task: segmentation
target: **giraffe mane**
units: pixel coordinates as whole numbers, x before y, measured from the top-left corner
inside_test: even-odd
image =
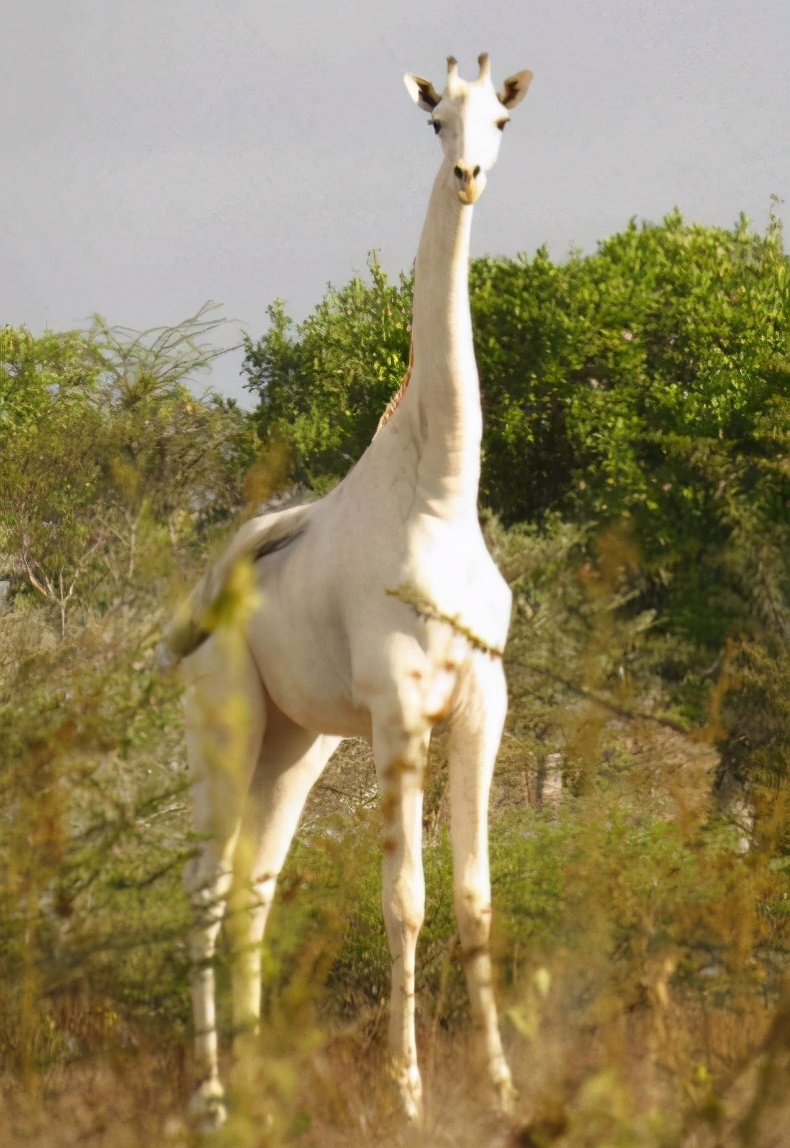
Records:
[[[412,372],[414,360],[413,339],[410,343],[408,367],[401,383],[397,391],[387,405],[379,421],[376,432],[376,436],[386,424],[391,420],[402,400],[408,387]]]

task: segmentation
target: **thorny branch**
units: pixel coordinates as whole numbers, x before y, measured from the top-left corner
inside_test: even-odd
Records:
[[[532,672],[550,679],[618,716],[628,721],[648,721],[671,729],[678,733],[687,734],[685,727],[669,718],[634,711],[606,697],[586,686],[570,679],[536,662],[523,660],[521,664]],[[407,585],[403,585],[393,590],[387,590],[387,594],[400,600],[411,607],[420,617],[440,621],[450,626],[467,640],[473,648],[483,651],[493,657],[503,657],[503,651],[491,646],[461,623],[457,616],[448,616],[413,588]]]

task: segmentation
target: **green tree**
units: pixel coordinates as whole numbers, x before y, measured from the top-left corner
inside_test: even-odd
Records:
[[[786,462],[790,436],[790,278],[777,224],[764,237],[753,234],[743,219],[732,231],[686,224],[676,212],[658,226],[632,224],[588,258],[577,256],[558,268],[540,251],[534,261],[480,261],[473,273],[478,353],[488,410],[483,496],[505,519],[536,519],[551,508],[598,525],[626,520],[639,543],[656,592],[671,585],[673,594],[662,598],[679,624],[719,642],[739,610],[733,595],[790,636],[786,607],[790,488]]]
[[[0,447],[13,435],[18,435],[34,429],[38,421],[48,411],[53,398],[57,397],[61,402],[83,406],[90,402],[95,393],[101,369],[101,361],[89,336],[79,331],[59,333],[49,331],[37,338],[23,327],[6,326],[0,329]]]
[[[786,460],[790,437],[790,280],[778,222],[758,236],[742,218],[732,230],[688,224],[674,211],[659,225],[631,223],[589,256],[576,255],[558,265],[541,249],[533,259],[480,259],[471,266],[471,302],[486,421],[481,501],[507,521],[540,521],[551,511],[604,527],[625,522],[641,549],[655,604],[671,611],[675,624],[716,645],[731,628],[734,616],[758,616],[787,631],[787,568],[790,489]],[[262,439],[285,438],[295,449],[297,476],[320,492],[339,479],[367,446],[385,403],[400,383],[407,362],[411,280],[390,284],[373,257],[369,284],[355,278],[342,290],[331,288],[310,316],[295,329],[280,302],[270,309],[271,328],[256,344],[248,340],[244,369],[259,400],[256,418]]]
[[[369,259],[370,283],[357,277],[340,290],[329,285],[326,296],[304,322],[295,326],[279,300],[268,308],[270,328],[258,342],[245,338],[246,354],[243,366],[248,386],[260,400],[254,417],[264,445],[285,439],[294,449],[294,477],[320,491],[337,481],[361,455],[374,433],[385,406],[401,382],[408,366],[411,316],[411,280],[402,275],[397,285],[390,284],[374,253]]]
[[[139,333],[109,326],[97,316],[88,332],[47,333],[38,340],[24,330],[5,329],[0,347],[0,396],[4,400],[0,425],[3,465],[0,477],[0,548],[6,569],[17,572],[32,589],[58,606],[61,633],[65,633],[68,612],[80,594],[102,586],[105,598],[132,591],[141,560],[154,569],[165,569],[169,550],[178,537],[226,515],[243,503],[242,480],[256,453],[256,435],[248,419],[234,403],[209,394],[204,401],[196,398],[187,384],[221,352],[206,345],[206,338],[221,321],[206,316],[211,304],[180,325]]]

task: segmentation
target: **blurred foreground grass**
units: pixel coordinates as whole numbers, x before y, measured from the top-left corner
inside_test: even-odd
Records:
[[[715,803],[717,679],[708,688],[709,721],[684,730],[683,691],[665,677],[666,651],[645,618],[628,614],[626,546],[614,535],[600,545],[597,560],[582,562],[579,532],[557,521],[543,531],[505,530],[489,523],[491,545],[518,594],[508,660],[512,707],[491,803],[495,941],[504,1029],[521,1096],[514,1126],[489,1123],[467,1048],[467,1007],[452,915],[443,736],[435,737],[424,821],[428,907],[418,960],[419,1023],[430,1115],[424,1133],[406,1133],[398,1124],[383,1059],[388,959],[379,908],[379,823],[368,747],[346,742],[317,786],[281,882],[266,944],[263,1033],[256,1058],[235,1071],[234,1114],[217,1145],[461,1144],[706,1146],[775,1144],[775,1075],[787,1061],[788,791],[784,778],[756,778],[750,790],[757,825],[751,830]],[[170,571],[157,562],[102,612],[85,606],[63,640],[51,605],[20,594],[0,619],[2,785],[0,939],[0,1145],[191,1143],[183,1114],[190,1083],[185,945],[187,913],[179,874],[192,849],[176,680],[155,669],[155,647],[167,579],[177,590],[201,563],[200,547],[174,548]],[[560,802],[551,801],[543,781],[549,757],[564,779]],[[225,951],[220,964],[223,1031],[230,1030]]]

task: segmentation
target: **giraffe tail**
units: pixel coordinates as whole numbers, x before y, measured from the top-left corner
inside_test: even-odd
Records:
[[[241,526],[223,553],[213,562],[185,601],[181,604],[167,628],[158,649],[159,669],[166,670],[177,666],[181,660],[196,650],[209,636],[213,628],[208,622],[209,612],[226,586],[235,566],[242,561],[254,562],[287,546],[304,532],[312,515],[314,505],[310,503],[252,518]]]

